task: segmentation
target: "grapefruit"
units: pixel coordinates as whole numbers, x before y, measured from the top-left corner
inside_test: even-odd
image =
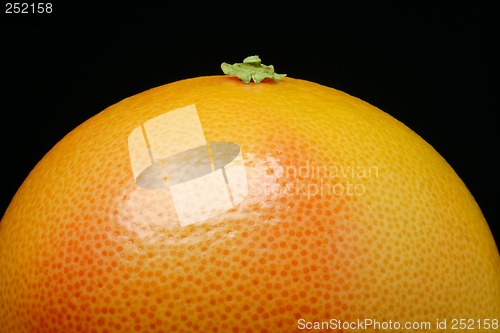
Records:
[[[456,173],[434,149],[405,125],[373,106],[343,92],[311,82],[287,77],[278,82],[270,80],[247,84],[231,76],[210,76],[183,80],[148,90],[107,108],[69,133],[38,163],[17,192],[0,222],[0,327],[2,332],[277,332],[328,330],[392,331],[401,330],[452,331],[454,321],[464,319],[477,330],[497,332],[500,315],[500,258],[495,242],[478,205]]]

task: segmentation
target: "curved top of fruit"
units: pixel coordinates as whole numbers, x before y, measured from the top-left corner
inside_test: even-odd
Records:
[[[30,172],[0,221],[0,331],[12,333],[43,331],[72,332],[78,327],[118,333],[148,327],[147,331],[200,331],[267,330],[275,333],[297,331],[297,316],[320,321],[334,317],[355,320],[367,313],[378,319],[428,321],[465,314],[473,318],[500,318],[500,256],[484,216],[465,185],[445,160],[414,132],[385,112],[344,92],[305,80],[286,78],[279,83],[243,84],[238,79],[213,75],[182,80],[151,89],[125,99],[100,112],[66,135]],[[206,210],[206,215],[228,208],[223,213],[181,228],[173,192],[185,210]],[[136,182],[143,169],[155,165],[151,184],[163,183],[165,188],[143,188]],[[219,154],[214,143],[234,143],[228,151]],[[230,165],[217,162],[222,158],[233,158],[233,146],[239,146],[237,156]],[[242,65],[261,67],[255,58]],[[246,74],[247,82],[261,77],[255,74]],[[200,175],[197,168],[209,171],[209,175]],[[137,155],[137,164],[130,159]]]
[[[285,74],[279,74],[275,73],[273,65],[266,66],[261,63],[261,58],[257,55],[244,58],[243,63],[236,63],[231,65],[225,62],[221,64],[221,68],[225,74],[231,76],[235,76],[242,80],[245,83],[250,83],[252,79],[256,84],[267,78],[272,78],[275,82],[280,80],[287,75]]]

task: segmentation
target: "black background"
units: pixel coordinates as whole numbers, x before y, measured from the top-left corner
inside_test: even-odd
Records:
[[[3,151],[0,209],[3,213],[15,192],[29,172],[51,147],[82,122],[120,100],[149,88],[182,79],[204,75],[220,74],[220,62],[239,62],[248,55],[259,54],[265,64],[274,64],[277,72],[319,83],[342,90],[375,105],[403,122],[430,143],[452,166],[475,197],[498,240],[500,217],[498,207],[499,169],[497,161],[499,132],[498,108],[494,103],[493,78],[493,49],[499,37],[494,33],[493,6],[474,2],[427,6],[419,3],[348,2],[268,4],[236,2],[232,5],[190,2],[185,5],[126,1],[114,4],[54,1],[51,14],[6,14],[2,7],[0,38],[1,82],[0,102],[1,118],[0,144]]]

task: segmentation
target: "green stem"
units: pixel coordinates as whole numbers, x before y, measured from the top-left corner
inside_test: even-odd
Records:
[[[244,59],[242,63],[236,63],[231,65],[225,62],[221,64],[221,68],[225,74],[231,76],[235,76],[242,80],[245,83],[249,83],[253,80],[255,83],[259,83],[266,78],[270,78],[277,82],[287,75],[285,74],[279,74],[275,73],[273,65],[266,66],[262,64],[260,57],[256,55],[254,56],[250,56]]]

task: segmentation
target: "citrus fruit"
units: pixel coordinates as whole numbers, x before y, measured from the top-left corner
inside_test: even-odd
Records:
[[[381,110],[343,92],[311,82],[286,77],[277,83],[269,79],[247,84],[228,76],[210,76],[188,79],[153,88],[115,104],[83,123],[60,141],[33,169],[14,197],[0,223],[0,326],[3,332],[282,332],[326,330],[339,331],[357,328],[366,331],[428,328],[427,331],[450,331],[456,319],[470,319],[476,330],[480,324],[484,331],[497,331],[500,314],[500,259],[495,242],[478,205],[456,173],[434,149],[411,130]]]

